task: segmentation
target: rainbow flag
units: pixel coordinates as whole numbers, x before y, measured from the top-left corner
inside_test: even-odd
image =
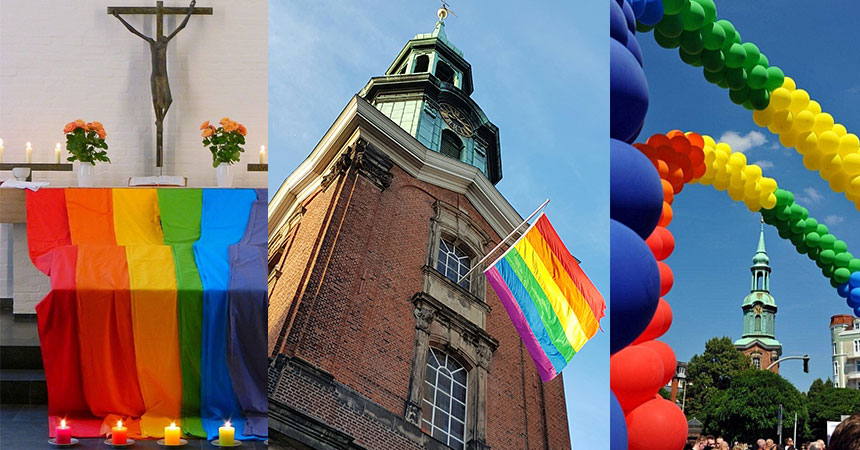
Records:
[[[499,297],[534,361],[544,383],[553,379],[599,328],[599,320],[604,316],[605,300],[581,269],[577,260],[570,254],[545,215],[541,214],[537,221],[498,259],[483,272]]]

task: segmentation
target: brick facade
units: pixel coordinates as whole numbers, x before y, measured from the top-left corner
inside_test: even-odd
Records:
[[[323,185],[304,199],[289,230],[270,230],[276,261],[270,267],[269,350],[274,368],[270,372],[270,397],[274,410],[289,411],[288,423],[312,423],[341,432],[345,438],[328,448],[407,449],[414,448],[447,448],[405,419],[416,343],[416,320],[412,297],[424,289],[432,222],[437,202],[455,207],[490,237],[482,251],[489,251],[501,238],[463,195],[414,178],[395,164],[388,171],[345,157],[325,179]],[[487,369],[486,394],[486,444],[493,449],[570,449],[562,376],[544,385],[500,301],[488,285],[484,298],[490,309],[483,329],[498,343]],[[277,419],[271,426],[279,432]]]

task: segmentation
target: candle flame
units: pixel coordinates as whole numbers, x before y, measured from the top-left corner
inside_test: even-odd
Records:
[[[67,420],[63,419],[62,418],[60,426],[62,427],[66,427],[66,421]]]
[[[227,427],[227,428],[231,427],[231,424],[229,420],[225,422],[225,427]]]
[[[0,146],[3,146],[3,140],[4,139],[0,138]]]
[[[117,425],[118,428],[122,428],[122,421],[120,420],[118,420]]]
[[[170,428],[176,428],[175,422],[171,422]]]
[[[261,152],[265,152],[266,147],[264,146],[266,145],[261,145],[260,150],[261,148]]]
[[[56,145],[56,150],[60,150],[61,148],[61,144],[58,142]]]
[[[27,143],[26,141],[26,146],[27,148],[31,148],[31,143],[29,140]]]

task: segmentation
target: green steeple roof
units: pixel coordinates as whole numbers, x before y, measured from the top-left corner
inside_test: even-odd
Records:
[[[757,249],[755,254],[753,258],[753,263],[755,266],[764,265],[766,266],[769,265],[769,258],[767,254],[765,246],[764,233],[764,223],[762,219],[761,227],[760,236]]]

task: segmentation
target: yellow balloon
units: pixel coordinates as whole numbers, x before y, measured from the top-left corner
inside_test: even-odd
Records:
[[[834,125],[834,121],[833,117],[828,113],[824,112],[816,115],[814,120],[813,131],[820,137],[821,133],[832,130]]]
[[[816,151],[808,153],[803,156],[803,162],[804,166],[807,170],[816,171],[820,169],[822,160],[822,156],[821,153]]]
[[[798,132],[798,133],[802,132],[811,131],[813,127],[814,123],[815,115],[811,112],[807,110],[803,110],[796,113],[794,119],[792,130]]]
[[[746,157],[743,153],[737,152],[733,152],[730,156],[728,161],[729,165],[738,170],[744,167],[747,163]]]
[[[822,112],[821,106],[818,102],[814,100],[810,100],[809,104],[807,106],[807,110],[813,113],[813,115],[816,115]]]
[[[754,164],[750,164],[743,168],[743,172],[746,177],[748,181],[755,182],[762,178],[762,170],[760,166]]]
[[[724,191],[728,189],[729,183],[729,176],[722,176],[718,175],[714,180],[713,184],[715,189],[720,191]]]
[[[827,155],[835,153],[837,148],[839,144],[839,137],[834,131],[828,130],[818,135],[818,145],[817,147],[820,152]]]
[[[795,147],[799,153],[806,154],[816,149],[818,144],[818,140],[816,134],[813,132],[806,132],[799,135]]]
[[[738,188],[733,186],[729,186],[728,191],[727,191],[731,199],[735,201],[739,201],[743,200],[744,196],[743,188]]]
[[[764,177],[758,181],[764,192],[771,192],[771,193],[775,191],[777,187],[777,183],[775,179],[768,177]]]
[[[797,89],[791,93],[791,102],[789,108],[795,114],[803,110],[808,106],[810,99],[809,94],[805,90],[801,89]]]
[[[839,137],[843,136],[847,134],[847,130],[845,126],[841,124],[834,124],[832,131],[834,131]]]
[[[822,160],[821,166],[819,172],[822,178],[829,181],[833,179],[836,173],[840,171],[842,165],[841,161],[841,157],[838,155],[831,155],[833,156],[826,155]]]
[[[849,182],[847,193],[853,196],[860,198],[860,176],[854,176]]]
[[[704,146],[713,148],[716,144],[714,140],[711,136],[707,135],[702,135],[702,137],[704,141]]]
[[[840,137],[839,144],[837,148],[837,153],[844,158],[847,155],[860,151],[860,140],[854,133],[848,133]]]
[[[771,209],[775,207],[777,203],[777,200],[775,194],[770,194],[761,204],[764,209]]]
[[[779,140],[781,145],[786,148],[791,148],[796,146],[799,135],[799,133],[795,132],[793,128],[784,132],[779,135]]]
[[[727,144],[723,142],[722,142],[715,144],[715,151],[719,153],[723,153],[729,156],[732,152],[731,147]]]
[[[790,91],[784,87],[780,87],[772,91],[770,95],[770,101],[769,105],[767,109],[771,109],[774,111],[784,110],[789,108],[792,99]]]
[[[773,116],[772,120],[768,128],[772,133],[780,134],[791,129],[793,122],[793,114],[786,109],[782,109],[775,112]]]
[[[795,81],[791,78],[786,76],[785,78],[784,76],[784,81],[782,87],[790,91],[794,91],[796,89],[796,85]]]
[[[754,123],[761,127],[767,127],[772,119],[773,114],[775,110],[769,107],[762,110],[754,110],[752,115]]]
[[[746,198],[746,196],[743,200],[746,207],[752,212],[756,212],[760,210],[761,208],[760,202],[758,198]]]
[[[757,202],[761,196],[762,191],[760,185],[756,183],[747,183],[744,188],[744,198],[756,199]]]
[[[837,171],[833,176],[829,183],[831,190],[835,192],[840,193],[846,192],[850,182],[850,178],[847,174],[842,171]]]
[[[850,153],[842,157],[842,168],[845,173],[850,176],[853,177],[860,174],[860,153],[854,152],[855,153]]]

